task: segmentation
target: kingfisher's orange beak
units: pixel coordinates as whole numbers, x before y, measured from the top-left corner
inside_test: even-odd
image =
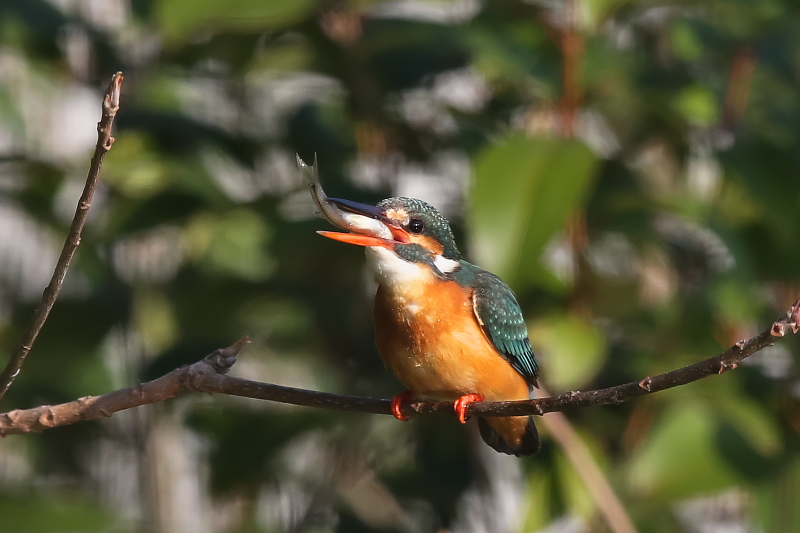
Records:
[[[350,229],[356,233],[347,233],[327,231],[317,231],[320,235],[343,242],[368,247],[381,247],[392,249],[395,245],[409,243],[411,239],[407,231],[385,216],[379,208],[366,204],[345,200],[332,198],[328,200],[344,211],[371,218],[382,224],[390,231],[393,239],[378,236],[367,228],[358,227],[354,225]]]
[[[388,248],[393,248],[397,241],[366,235],[351,233],[346,233],[326,231],[317,231],[318,234],[335,240],[351,244],[368,247],[376,246]]]

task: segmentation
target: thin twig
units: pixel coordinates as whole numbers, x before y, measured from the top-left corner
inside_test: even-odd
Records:
[[[342,395],[299,389],[227,376],[214,368],[218,367],[227,369],[246,342],[246,338],[229,348],[215,352],[202,361],[174,371],[156,380],[101,396],[87,397],[71,402],[54,406],[46,406],[0,414],[0,436],[42,431],[46,429],[109,416],[115,412],[145,404],[156,403],[188,391],[224,394],[305,406],[347,411],[381,414],[391,414],[391,400]],[[740,361],[771,344],[775,337],[782,337],[788,328],[797,333],[800,328],[800,299],[785,315],[767,330],[750,339],[739,342],[722,354],[667,373],[614,387],[586,392],[571,392],[554,397],[512,402],[477,402],[470,405],[469,414],[476,416],[497,416],[540,415],[569,408],[623,403],[636,397],[683,385],[713,375],[737,368]],[[416,402],[405,407],[406,414],[453,411],[453,402]],[[228,358],[225,365],[210,365],[207,359],[217,357]]]
[[[84,227],[106,153],[110,150],[114,140],[111,134],[113,122],[119,107],[120,93],[123,76],[121,72],[117,72],[112,78],[105,95],[102,107],[102,116],[98,126],[98,139],[83,192],[78,202],[77,208],[66,239],[49,284],[45,290],[32,322],[22,341],[10,358],[0,377],[0,399],[2,399],[15,379],[19,374],[26,358],[36,340],[54,305],[72,260],[81,240],[81,233]]]

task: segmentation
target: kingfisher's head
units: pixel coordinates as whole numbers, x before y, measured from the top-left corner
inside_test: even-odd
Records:
[[[344,216],[352,233],[318,232],[324,236],[340,241],[367,247],[370,264],[380,281],[394,283],[398,277],[421,276],[426,271],[441,274],[448,274],[459,268],[461,258],[448,222],[434,207],[418,199],[402,197],[393,197],[382,200],[375,206],[339,199],[328,199],[340,209],[346,212]]]

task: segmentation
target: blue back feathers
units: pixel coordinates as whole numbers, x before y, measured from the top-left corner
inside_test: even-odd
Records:
[[[476,268],[473,299],[475,311],[485,330],[495,347],[526,380],[530,385],[537,386],[538,366],[528,336],[527,328],[520,307],[512,290],[505,283],[492,273]]]

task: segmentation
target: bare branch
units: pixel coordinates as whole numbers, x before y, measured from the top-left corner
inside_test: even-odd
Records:
[[[583,392],[572,391],[558,396],[526,401],[508,402],[496,402],[491,405],[478,403],[471,404],[470,414],[484,416],[539,414],[556,411],[562,411],[571,407],[583,407],[597,405],[619,404],[640,396],[687,384],[712,375],[717,375],[737,368],[741,361],[772,344],[776,336],[781,336],[787,326],[797,333],[800,320],[800,300],[798,300],[781,319],[777,321],[768,329],[749,339],[738,342],[723,353],[688,366],[655,376],[609,388]],[[775,332],[780,331],[780,335]]]
[[[161,402],[188,391],[200,391],[204,388],[196,383],[204,381],[203,376],[224,377],[235,362],[239,353],[249,341],[246,337],[229,347],[217,350],[198,362],[175,370],[155,380],[112,392],[104,395],[83,397],[71,402],[52,406],[48,405],[26,410],[15,410],[0,415],[0,436],[37,432],[52,428],[111,416],[115,412],[139,406]]]
[[[49,284],[45,290],[32,322],[23,339],[9,360],[0,377],[0,400],[4,396],[23,366],[25,360],[49,315],[57,298],[69,267],[81,240],[81,234],[87,218],[94,192],[98,183],[102,166],[106,153],[111,149],[114,139],[111,134],[113,123],[119,108],[120,94],[123,77],[122,72],[117,72],[112,78],[105,95],[102,107],[102,115],[98,127],[98,139],[83,192],[78,202],[75,214],[66,239]]]
[[[246,337],[232,346],[216,351],[197,363],[175,370],[156,380],[101,396],[85,397],[68,403],[0,414],[0,436],[42,431],[46,429],[109,416],[115,412],[142,405],[160,402],[189,391],[224,394],[327,409],[391,415],[390,400],[341,395],[293,388],[232,377],[224,375],[234,363],[237,355],[248,341]],[[783,336],[787,328],[794,332],[800,330],[800,299],[785,314],[768,329],[752,338],[738,342],[722,354],[673,371],[610,388],[583,392],[570,392],[557,396],[524,401],[502,402],[477,402],[470,405],[469,414],[476,416],[499,416],[540,415],[573,407],[618,404],[640,396],[683,385],[736,368],[742,360],[770,345],[776,337]],[[424,401],[405,406],[406,414],[438,412],[453,412],[453,403]]]

